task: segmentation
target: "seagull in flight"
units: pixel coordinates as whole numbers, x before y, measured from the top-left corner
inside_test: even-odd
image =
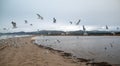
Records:
[[[33,24],[30,24],[30,26],[33,26]]]
[[[76,26],[77,24],[78,26],[81,20],[79,19],[77,23],[76,22]]]
[[[39,17],[37,18],[43,20],[43,17],[39,14],[35,14]]]
[[[12,23],[13,28],[17,28],[16,25],[16,23],[12,21],[11,23]]]
[[[106,29],[109,29],[107,25],[106,24]]]
[[[3,30],[6,30],[6,28],[3,28]]]
[[[24,19],[25,23],[29,23],[27,22],[29,21],[25,20]]]
[[[83,24],[83,29],[85,32],[86,29],[84,25]]]
[[[118,30],[119,30],[119,27],[115,28]]]
[[[53,23],[56,23],[56,19],[54,17],[53,19]]]
[[[71,24],[72,24],[72,21],[68,22]]]

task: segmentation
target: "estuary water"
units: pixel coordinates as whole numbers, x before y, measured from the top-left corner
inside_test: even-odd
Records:
[[[113,64],[120,64],[120,36],[36,36],[38,37],[34,37],[36,38],[35,43],[37,43],[37,44],[53,48],[59,50],[66,51],[64,52],[72,53],[74,57],[75,56],[81,58],[90,59],[94,59],[94,61],[99,62],[107,62]]]

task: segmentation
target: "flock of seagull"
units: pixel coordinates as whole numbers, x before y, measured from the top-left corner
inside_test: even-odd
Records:
[[[13,21],[11,23],[13,27],[13,29],[18,28],[17,25],[17,23]],[[38,18],[36,19],[44,20],[44,19],[40,14],[36,14]],[[55,17],[53,19],[53,23],[56,23],[57,21]],[[81,22],[80,18],[76,24],[77,25],[79,25],[80,21]],[[29,22],[26,20],[24,20],[25,24],[27,24]],[[73,24],[73,22],[71,21],[68,23]],[[7,30],[7,28],[3,28],[3,30]],[[33,26],[33,24],[30,24],[30,26]]]
[[[14,29],[17,28],[18,28],[16,22],[12,21],[11,23]],[[36,19],[40,19],[43,20],[44,19],[40,14],[36,14],[38,18]],[[81,21],[81,19],[79,19],[75,24],[75,25],[79,25]],[[57,21],[55,17],[53,19],[53,23],[56,23]],[[86,29],[84,25],[81,27],[83,27],[83,31],[86,31]],[[24,20],[25,24],[27,24],[29,22],[26,20]],[[105,28],[108,30],[109,29],[107,25],[106,26]],[[73,22],[71,21],[68,23],[73,24]],[[3,28],[3,30],[7,30],[7,28]],[[33,26],[33,24],[30,24],[30,26]],[[119,28],[120,27],[115,28],[118,30]]]

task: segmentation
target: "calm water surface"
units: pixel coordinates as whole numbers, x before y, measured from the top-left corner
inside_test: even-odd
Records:
[[[120,36],[38,36],[37,38],[36,36],[36,41],[35,41],[37,44],[47,46],[58,50],[62,50],[66,52],[72,53],[73,55],[81,58],[92,59],[93,59],[94,57],[95,61],[101,62],[106,61],[104,62],[108,62],[112,64],[120,64]]]

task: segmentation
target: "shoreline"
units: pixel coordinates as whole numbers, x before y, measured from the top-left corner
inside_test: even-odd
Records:
[[[3,48],[1,49],[0,50],[0,54],[1,52],[0,57],[0,66],[8,66],[6,65],[13,66],[21,66],[19,65],[20,61],[22,63],[22,61],[25,61],[22,59],[26,59],[26,60],[29,58],[25,58],[25,57],[21,59],[20,58],[19,56],[22,55],[28,56],[30,55],[33,60],[32,56],[33,57],[34,56],[38,56],[38,58],[35,59],[30,62],[29,63],[34,64],[30,66],[34,66],[33,65],[39,66],[39,64],[40,63],[41,63],[40,66],[56,66],[58,65],[56,64],[61,64],[57,66],[78,66],[82,65],[80,66],[89,66],[87,65],[92,66],[94,65],[99,66],[113,66],[105,62],[90,62],[94,59],[85,59],[81,58],[73,57],[71,53],[67,53],[63,51],[59,50],[55,50],[49,47],[41,46],[43,45],[38,45],[34,44],[34,39],[30,39],[35,36],[28,36],[26,37],[18,37],[12,38],[4,39],[3,38],[4,42],[0,42],[3,43],[2,45],[5,45],[5,47],[2,46],[1,45],[0,43],[0,49],[1,47]],[[7,53],[8,55],[10,52],[10,54],[12,53],[17,55],[15,56],[17,61],[13,61],[18,63],[15,63],[15,64],[11,62],[12,63],[8,62],[9,58],[10,59],[14,60],[10,55],[7,61],[6,59],[6,57],[8,57]],[[31,63],[35,60],[43,58],[44,57],[44,60],[39,61],[39,63],[38,61],[34,62],[34,63]],[[53,59],[51,58],[61,59],[61,60],[58,61],[60,62],[52,61]],[[42,51],[43,52],[42,56],[39,57],[39,54],[40,56]],[[43,62],[45,59],[47,62],[48,63]],[[29,64],[28,65],[24,65],[23,63],[23,66],[29,66]],[[49,56],[44,56],[46,55],[47,55]],[[33,53],[32,55],[30,54]],[[13,54],[12,56],[14,57]],[[37,64],[36,62],[37,62],[38,62]],[[16,52],[17,51],[19,52]],[[23,51],[25,52],[22,52]],[[33,51],[35,52],[32,52]],[[20,52],[22,53],[19,53]],[[21,55],[18,55],[19,54]],[[57,58],[56,57],[57,55]],[[49,58],[46,58],[47,57]],[[10,64],[12,65],[9,65]]]

